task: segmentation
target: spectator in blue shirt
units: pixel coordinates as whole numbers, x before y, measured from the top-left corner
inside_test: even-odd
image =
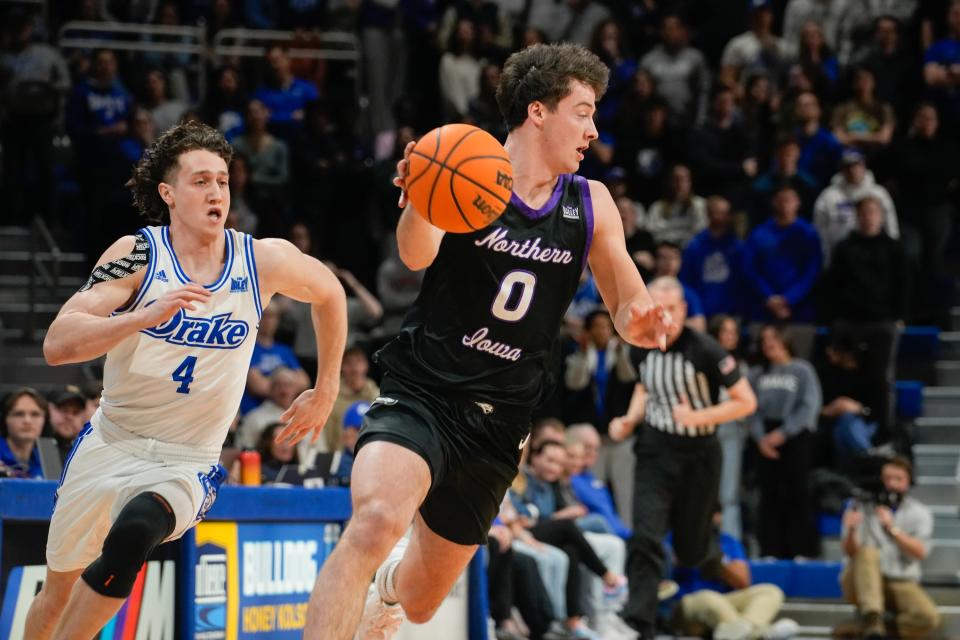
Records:
[[[935,96],[942,113],[951,120],[955,120],[960,113],[960,54],[960,4],[951,1],[946,18],[949,32],[947,37],[937,41],[925,51],[923,77],[931,95]]]
[[[263,311],[248,373],[246,390],[241,401],[240,410],[241,414],[245,414],[259,405],[270,392],[270,375],[276,369],[282,366],[291,369],[297,376],[303,389],[312,386],[308,376],[301,366],[291,347],[274,341],[279,322],[280,312],[276,305],[268,305]]]
[[[47,401],[33,389],[24,387],[10,393],[4,401],[3,410],[4,420],[2,438],[0,442],[0,475],[23,478],[44,478],[38,449],[36,443],[43,430],[47,415]]]
[[[132,97],[117,78],[117,61],[113,51],[101,48],[91,55],[91,74],[77,83],[68,96],[65,109],[66,128],[79,158],[93,160],[77,162],[77,172],[86,211],[86,219],[83,225],[86,235],[86,252],[90,259],[101,254],[112,241],[120,225],[111,216],[114,211],[109,198],[117,187],[116,164],[110,161],[117,157],[121,139],[128,130],[127,118],[132,107]]]
[[[254,98],[262,102],[270,112],[270,128],[278,135],[285,138],[295,130],[299,129],[304,117],[304,109],[308,102],[319,98],[317,87],[311,82],[295,77],[291,68],[291,62],[286,48],[280,45],[274,45],[267,50],[266,59],[271,68],[271,80],[269,84],[258,87],[254,94]]]
[[[788,136],[778,140],[774,153],[774,161],[771,167],[753,183],[750,211],[750,219],[751,227],[759,224],[766,218],[771,200],[776,189],[780,186],[786,184],[792,187],[801,199],[800,216],[808,220],[812,219],[812,212],[815,201],[820,192],[816,178],[798,166],[801,154],[800,146],[794,137]]]
[[[354,453],[360,429],[362,425],[364,416],[370,407],[370,403],[363,401],[357,401],[350,405],[345,412],[342,424],[343,428],[342,439],[343,447],[339,463],[334,474],[339,481],[339,486],[349,486],[350,478],[354,461]]]
[[[794,115],[797,125],[795,135],[800,146],[800,155],[798,167],[815,177],[819,189],[825,187],[836,171],[843,148],[832,132],[821,124],[821,109],[817,95],[810,91],[804,91],[797,96],[794,107]]]
[[[820,238],[816,230],[809,222],[798,217],[800,202],[796,192],[788,186],[783,186],[775,194],[773,200],[773,212],[768,220],[754,229],[745,243],[743,254],[743,273],[751,298],[747,305],[747,317],[753,321],[811,322],[816,318],[812,290],[820,271],[822,262]]]
[[[581,423],[568,426],[567,433],[568,463],[571,467],[570,487],[575,498],[592,514],[601,516],[606,522],[611,532],[626,540],[631,536],[632,531],[624,522],[618,513],[609,489],[592,471],[590,467],[597,459],[600,446],[600,436],[592,424]]]
[[[736,235],[732,227],[733,221],[730,204],[724,197],[711,196],[707,203],[708,228],[695,235],[684,250],[680,277],[685,286],[695,291],[701,302],[703,316],[710,317],[719,313],[738,316],[741,312],[741,256],[743,243]]]
[[[101,48],[92,54],[91,75],[77,83],[68,98],[66,106],[66,122],[67,130],[78,150],[80,157],[103,157],[102,152],[111,152],[120,138],[127,130],[127,118],[132,105],[132,97],[124,86],[117,78],[117,61],[113,51]]]

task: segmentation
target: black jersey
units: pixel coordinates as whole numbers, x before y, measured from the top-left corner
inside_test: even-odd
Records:
[[[593,211],[587,180],[575,175],[561,175],[547,204],[535,211],[514,195],[504,213],[487,228],[465,234],[445,234],[433,264],[427,269],[418,298],[404,320],[400,334],[376,355],[385,371],[417,384],[488,402],[533,409],[544,391],[546,369],[565,313],[579,285],[593,234]]]
[[[734,385],[742,377],[735,358],[727,352],[709,335],[685,327],[678,338],[663,352],[656,349],[632,348],[631,357],[639,373],[639,380],[647,391],[645,422],[654,428],[668,433],[693,437],[714,435],[717,425],[694,427],[677,425],[673,419],[673,409],[683,394],[694,410],[711,407],[720,401],[720,390]]]

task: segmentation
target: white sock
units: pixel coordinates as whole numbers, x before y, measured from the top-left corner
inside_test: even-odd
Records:
[[[378,590],[382,601],[387,605],[393,605],[399,603],[399,597],[396,592],[395,583],[396,568],[399,564],[400,560],[394,560],[387,565],[382,573],[382,579],[378,581]]]

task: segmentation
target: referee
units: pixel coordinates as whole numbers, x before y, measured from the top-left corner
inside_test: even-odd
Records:
[[[628,546],[627,572],[630,588],[629,599],[621,615],[646,638],[653,638],[657,609],[657,587],[665,568],[663,541],[668,531],[673,530],[673,545],[679,566],[699,568],[706,578],[719,577],[721,553],[713,540],[711,520],[718,498],[722,448],[715,434],[717,425],[747,416],[756,409],[756,400],[748,381],[741,377],[736,361],[710,336],[684,326],[687,310],[681,283],[674,277],[660,277],[647,287],[655,303],[661,305],[675,321],[673,333],[668,333],[666,351],[635,349],[634,356],[640,376],[626,416],[611,420],[609,434],[616,441],[627,437],[638,426],[634,447],[636,458],[633,520],[634,530]],[[727,388],[727,399],[720,401],[720,388]]]

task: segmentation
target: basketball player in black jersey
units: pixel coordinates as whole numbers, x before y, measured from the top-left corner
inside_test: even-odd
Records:
[[[310,599],[304,638],[315,640],[350,640],[359,627],[359,639],[389,638],[405,618],[420,624],[430,619],[486,536],[504,495],[515,475],[530,425],[530,415],[545,390],[545,374],[564,315],[588,262],[620,335],[632,345],[664,348],[671,317],[652,301],[627,250],[618,211],[606,187],[573,175],[597,132],[593,120],[595,104],[606,88],[608,70],[596,56],[578,45],[536,45],[512,55],[505,65],[496,98],[510,130],[505,146],[514,167],[514,192],[505,213],[489,227],[466,234],[444,234],[407,205],[396,230],[400,256],[409,269],[427,269],[418,299],[407,316],[399,336],[376,354],[384,373],[380,396],[367,413],[359,438],[351,483],[354,516],[329,559],[325,562]],[[397,186],[404,189],[412,143],[398,166]],[[390,551],[413,523],[408,547]]]

